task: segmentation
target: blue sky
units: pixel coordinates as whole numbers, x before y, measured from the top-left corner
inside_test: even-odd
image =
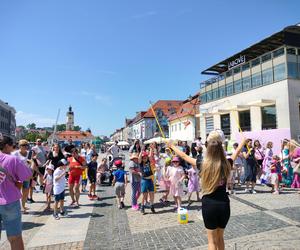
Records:
[[[112,133],[115,129],[124,126],[124,117],[133,117],[136,111],[149,109],[149,100],[154,101],[161,99],[185,99],[199,90],[199,82],[209,77],[200,75],[201,71],[280,30],[287,26],[300,22],[300,0],[234,1],[206,1],[192,0],[188,1],[170,0],[135,1],[115,0],[91,0],[87,1],[71,0],[18,1],[2,0],[0,4],[0,99],[9,102],[17,111],[17,125],[34,122],[41,126],[48,126],[55,122],[58,109],[61,110],[59,122],[66,122],[65,113],[71,103],[75,113],[75,123],[85,129],[89,127],[96,135]]]

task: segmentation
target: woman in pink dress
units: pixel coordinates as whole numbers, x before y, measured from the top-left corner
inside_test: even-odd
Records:
[[[300,147],[297,147],[295,146],[299,144],[296,141],[292,140],[290,142],[290,147],[292,159],[292,164],[294,176],[293,177],[293,181],[291,185],[292,188],[300,188]]]
[[[181,207],[181,197],[184,195],[183,190],[183,181],[185,177],[184,171],[182,167],[181,165],[180,167],[180,161],[179,157],[175,156],[172,160],[173,166],[170,170],[170,175],[169,179],[171,183],[170,186],[170,193],[174,198],[176,209],[180,209]]]

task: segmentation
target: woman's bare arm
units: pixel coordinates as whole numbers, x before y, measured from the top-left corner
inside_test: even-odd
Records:
[[[239,155],[246,142],[246,140],[244,137],[236,150],[231,157],[232,160],[235,161]],[[246,157],[244,152],[244,154],[243,154],[245,158],[249,158],[248,157],[250,152],[249,151],[246,155],[248,156]]]
[[[183,152],[170,142],[168,143],[168,147],[172,149],[175,153],[177,155],[185,161],[194,166],[196,166],[196,159],[193,158],[189,156]]]

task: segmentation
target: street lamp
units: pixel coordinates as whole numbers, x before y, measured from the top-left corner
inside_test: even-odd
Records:
[[[197,135],[197,131],[196,116],[196,110],[197,102],[197,98],[193,98],[196,99],[196,103],[192,103],[193,97],[192,95],[189,95],[188,99],[191,104],[193,105],[194,113],[194,139],[196,139]]]

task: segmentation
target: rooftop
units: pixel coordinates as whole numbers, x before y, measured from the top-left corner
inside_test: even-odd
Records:
[[[229,70],[229,64],[241,56],[245,56],[247,62],[263,54],[273,50],[284,45],[300,47],[300,22],[299,24],[286,27],[282,30],[245,49],[222,61],[216,64],[201,72],[202,74],[215,75],[219,75]]]
[[[169,117],[168,118],[172,115],[177,112],[181,105],[182,105],[183,101],[179,100],[160,100],[158,101],[152,105],[153,108],[156,113],[158,111],[156,110],[161,110],[165,116]],[[143,118],[154,118],[154,116],[151,108],[149,108],[145,115],[144,114]]]

